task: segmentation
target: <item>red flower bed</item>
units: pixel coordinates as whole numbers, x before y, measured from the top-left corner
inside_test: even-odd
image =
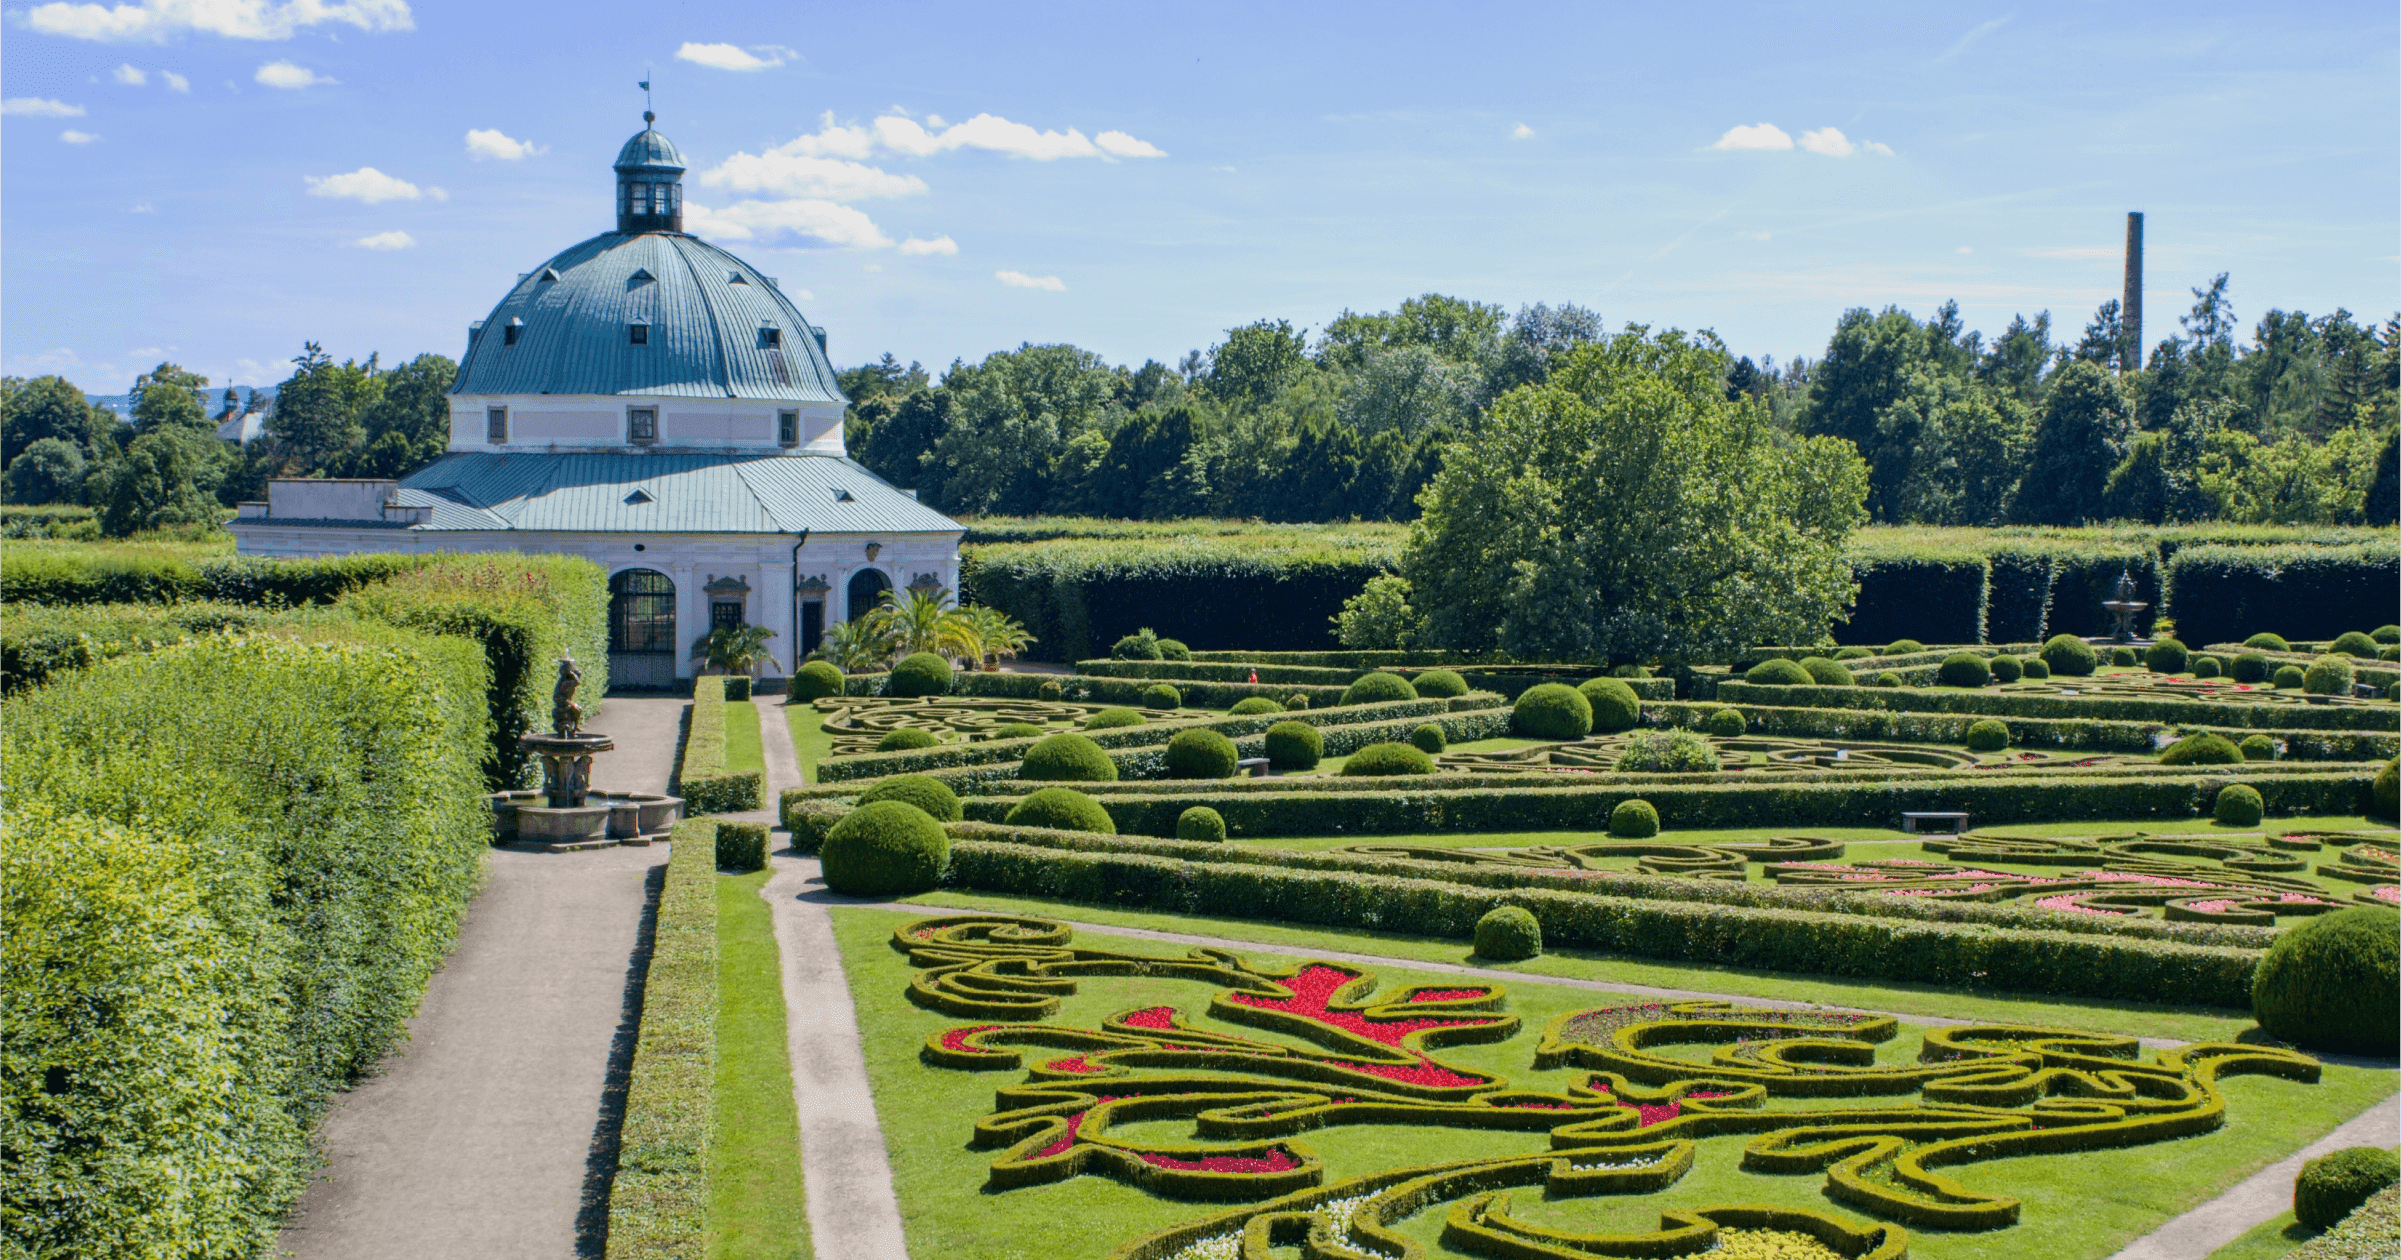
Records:
[[[1143,1152],[1140,1157],[1150,1165],[1171,1170],[1254,1174],[1283,1172],[1298,1167],[1301,1161],[1278,1147],[1259,1157],[1233,1156],[1212,1156],[1196,1160],[1189,1160],[1154,1152]]]
[[[1415,993],[1408,999],[1412,1003],[1438,1002],[1485,997],[1490,991],[1482,988],[1462,988],[1464,989],[1422,990]]]
[[[1385,1045],[1397,1047],[1408,1034],[1426,1029],[1480,1025],[1486,1020],[1421,1018],[1371,1021],[1359,1012],[1332,1010],[1328,1004],[1334,993],[1357,978],[1355,974],[1322,964],[1309,966],[1291,979],[1279,982],[1294,996],[1282,999],[1239,993],[1231,995],[1232,1002],[1257,1009],[1282,1011],[1333,1027]]]

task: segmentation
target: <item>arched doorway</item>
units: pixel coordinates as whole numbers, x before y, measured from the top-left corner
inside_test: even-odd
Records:
[[[859,571],[849,579],[846,597],[846,620],[856,621],[881,605],[883,592],[894,588],[891,579],[878,569],[868,568]]]
[[[664,573],[646,569],[629,569],[615,574],[610,580],[610,678],[612,686],[634,688],[668,688],[676,682],[676,592],[673,580]]]

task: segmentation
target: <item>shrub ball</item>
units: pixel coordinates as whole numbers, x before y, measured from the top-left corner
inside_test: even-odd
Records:
[[[2370,639],[2379,644],[2392,645],[2401,644],[2401,624],[2388,624],[2370,632]]]
[[[2292,650],[2289,642],[2281,636],[2270,632],[2262,632],[2251,636],[2244,641],[2245,647],[2263,651],[2286,652]]]
[[[1107,811],[1094,799],[1070,788],[1042,788],[1027,796],[1009,811],[1003,820],[1007,826],[1052,829],[1116,835],[1116,826]]]
[[[1781,658],[1773,658],[1754,665],[1744,673],[1743,682],[1762,685],[1809,685],[1813,681],[1809,673],[1797,662]]]
[[[1839,662],[1867,658],[1875,655],[1874,650],[1863,646],[1846,646],[1835,652],[1833,659]]]
[[[875,751],[884,752],[910,750],[933,747],[942,742],[932,733],[921,728],[903,727],[888,732],[878,740]]]
[[[1173,710],[1181,707],[1181,693],[1174,687],[1165,683],[1157,683],[1145,689],[1142,695],[1142,704],[1145,708],[1165,710]]]
[[[1110,655],[1113,659],[1156,661],[1162,659],[1160,642],[1154,632],[1148,628],[1144,628],[1136,633],[1123,636],[1113,644]]]
[[[1475,953],[1484,958],[1497,961],[1519,961],[1533,958],[1542,952],[1540,924],[1528,910],[1515,906],[1502,906],[1488,912],[1478,920],[1474,931]]]
[[[819,852],[826,885],[835,892],[853,895],[904,894],[932,890],[948,864],[949,840],[941,824],[921,809],[901,800],[884,800],[853,810],[830,829]]]
[[[1971,653],[1959,652],[1947,656],[1938,668],[1937,680],[1940,685],[1963,688],[1980,688],[1991,682],[1991,672],[1984,659]]]
[[[2131,667],[2140,663],[2140,658],[2131,646],[2120,646],[2111,649],[2110,664],[2114,667]]]
[[[2401,999],[2401,918],[2388,908],[2360,906],[2308,919],[2284,931],[2269,948],[2253,976],[2254,1017],[2272,1037],[2311,1049],[2390,1057],[2400,1048],[2394,1012]]]
[[[1234,743],[1223,734],[1212,730],[1196,728],[1180,732],[1170,739],[1165,749],[1165,760],[1170,778],[1191,779],[1220,779],[1233,777],[1238,756]]]
[[[1897,688],[1903,686],[1904,682],[1900,674],[1895,671],[1886,670],[1880,672],[1875,676],[1870,685],[1883,688]]]
[[[954,676],[950,662],[934,653],[920,652],[907,656],[892,669],[888,682],[889,694],[904,697],[940,696],[950,693]]]
[[[1156,641],[1160,658],[1169,661],[1189,661],[1193,658],[1187,645],[1179,640],[1171,638],[1161,638]]]
[[[1323,755],[1323,737],[1315,726],[1296,721],[1284,721],[1271,726],[1265,733],[1264,740],[1266,752],[1272,768],[1279,770],[1307,770],[1316,767]]]
[[[2154,673],[2175,674],[2186,672],[2191,655],[2182,643],[2172,638],[2160,638],[2144,651],[2144,664]]]
[[[1412,680],[1416,694],[1423,698],[1450,698],[1467,694],[1469,689],[1462,676],[1457,672],[1446,669],[1432,669],[1420,673]]]
[[[765,867],[769,842],[769,829],[765,823],[721,822],[716,826],[715,857],[717,866],[722,870],[743,873],[753,872]]]
[[[1176,839],[1204,842],[1224,842],[1227,837],[1227,828],[1222,816],[1212,808],[1201,806],[1186,808],[1179,816],[1176,825]]]
[[[2098,666],[2098,658],[2093,647],[2074,635],[2061,634],[2053,637],[2044,644],[2040,656],[2052,674],[2064,676],[2079,677],[2091,675]]]
[[[1519,696],[1513,708],[1512,731],[1522,737],[1553,740],[1574,740],[1584,738],[1592,731],[1593,717],[1591,705],[1581,692],[1562,683],[1543,683],[1530,688]]]
[[[1015,722],[1004,724],[993,729],[991,733],[993,738],[999,739],[1037,737],[1046,733],[1046,728],[1032,723]]]
[[[1430,755],[1440,755],[1447,750],[1447,740],[1443,730],[1439,725],[1432,723],[1424,723],[1414,729],[1409,738],[1410,744]]]
[[[1966,745],[1971,751],[1984,752],[1998,751],[2009,747],[2011,741],[2007,726],[2000,721],[1987,718],[1972,723],[1966,734]]]
[[[2225,671],[2223,663],[2215,656],[2204,654],[2192,658],[2190,668],[2194,677],[2201,679],[2217,678],[2223,675]]]
[[[1096,730],[1143,726],[1144,720],[1137,710],[1125,707],[1112,707],[1103,709],[1089,716],[1083,724],[1085,729]]]
[[[859,795],[859,802],[862,806],[886,800],[899,800],[915,806],[939,822],[954,822],[962,819],[962,806],[958,797],[947,784],[930,776],[910,774],[880,780]]]
[[[1707,734],[1721,738],[1737,738],[1747,733],[1747,721],[1739,708],[1725,707],[1712,712],[1702,723],[1702,728]]]
[[[1348,756],[1341,769],[1341,775],[1353,777],[1373,777],[1407,775],[1429,775],[1435,772],[1434,762],[1426,752],[1409,744],[1394,742],[1381,742],[1369,745]]]
[[[1117,781],[1118,772],[1115,764],[1100,747],[1087,737],[1071,733],[1061,733],[1043,739],[1026,752],[1020,766],[1019,777],[1023,780],[1109,782]]]
[[[1591,713],[1591,730],[1610,734],[1637,726],[1640,719],[1640,701],[1629,685],[1617,678],[1604,677],[1588,680],[1576,688],[1586,700]]]
[[[2217,795],[2213,809],[2213,817],[2218,823],[2242,827],[2256,826],[2261,822],[2265,811],[2263,799],[2257,790],[2247,785],[2236,784],[2223,787]]]
[[[1294,693],[1285,700],[1284,708],[1288,711],[1306,710],[1309,706],[1309,697],[1304,693]]]
[[[1925,649],[1919,641],[1904,638],[1894,641],[1886,646],[1882,652],[1886,655],[1898,655],[1921,652]]]
[[[820,698],[841,695],[844,683],[844,675],[828,662],[814,659],[802,665],[789,680],[787,690],[787,703],[808,703]]]
[[[2268,735],[2255,733],[2244,738],[2239,745],[2239,750],[2246,761],[2270,761],[2276,758],[2278,750],[2275,740]]]
[[[2304,670],[2299,666],[2287,664],[2276,668],[2271,679],[2274,689],[2297,690],[2303,687],[2306,679]]]
[[[1620,678],[1648,678],[1653,676],[1650,669],[1645,665],[1630,663],[1622,663],[1611,666],[1608,670],[1606,676]]]
[[[1283,712],[1283,706],[1270,698],[1259,696],[1251,696],[1236,702],[1229,711],[1233,716],[1250,716]]]
[[[2238,764],[2245,760],[2239,748],[2222,736],[2205,732],[2188,735],[2176,741],[2160,754],[2160,764],[2169,766]]]
[[[2377,772],[2372,782],[2372,809],[2377,816],[2392,819],[2401,814],[2401,762],[2389,759]]]
[[[1825,686],[1854,686],[1854,678],[1850,671],[1840,663],[1822,656],[1803,657],[1798,663],[1814,684]]]
[[[2024,677],[2030,680],[2048,679],[2051,675],[2051,666],[2039,657],[2027,658],[2023,663]]]
[[[2316,1230],[2330,1230],[2372,1197],[2401,1179],[2401,1160],[2392,1151],[2370,1146],[2356,1146],[2337,1150],[2306,1163],[2296,1180],[2292,1207],[2298,1224]]]
[[[1637,839],[1653,837],[1659,833],[1660,825],[1656,810],[1649,802],[1639,799],[1631,799],[1619,803],[1612,811],[1609,823],[1609,832],[1613,837]]]
[[[2328,646],[2328,652],[2364,659],[2372,659],[2377,655],[2378,642],[2363,632],[2352,631],[2341,634]]]
[[[1988,667],[1992,677],[1997,682],[2006,683],[2017,682],[2024,674],[2024,665],[2020,659],[2012,655],[2003,654],[1992,659],[1989,663]]]
[[[1045,702],[1055,703],[1060,701],[1064,694],[1063,685],[1056,681],[1045,681],[1037,688],[1038,698]]]
[[[2350,695],[2356,676],[2350,657],[2334,654],[2320,655],[2308,666],[2304,674],[2303,691],[2313,694],[2332,695]]]
[[[1411,700],[1418,698],[1418,693],[1407,679],[1397,674],[1383,671],[1376,671],[1361,675],[1346,688],[1338,703],[1343,706]]]

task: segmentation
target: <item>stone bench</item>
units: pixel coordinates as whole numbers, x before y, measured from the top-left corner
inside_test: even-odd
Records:
[[[1967,814],[1963,812],[1939,811],[1904,811],[1901,815],[1903,832],[1922,833],[1960,834],[1967,830]],[[1930,824],[1948,824],[1938,826]]]
[[[1250,777],[1268,777],[1270,770],[1270,760],[1264,757],[1238,759],[1236,766],[1238,775],[1246,775]]]

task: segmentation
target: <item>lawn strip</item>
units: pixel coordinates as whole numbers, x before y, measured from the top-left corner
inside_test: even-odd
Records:
[[[719,986],[715,1112],[708,1159],[710,1208],[708,1256],[713,1260],[805,1260],[810,1254],[800,1143],[786,1039],[787,1023],[770,908],[758,893],[772,872],[764,870],[744,876],[717,875]]]
[[[813,784],[817,782],[816,763],[831,754],[833,737],[823,729],[823,715],[807,704],[786,704],[782,710],[792,737],[803,782]]]
[[[763,774],[765,769],[759,713],[756,706],[746,702],[728,702],[725,720],[725,768],[728,773],[754,772]]]
[[[2319,1232],[2299,1225],[2290,1209],[2255,1227],[2236,1240],[2210,1253],[2207,1260],[2275,1260],[2288,1254],[2303,1243],[2318,1236]]]

